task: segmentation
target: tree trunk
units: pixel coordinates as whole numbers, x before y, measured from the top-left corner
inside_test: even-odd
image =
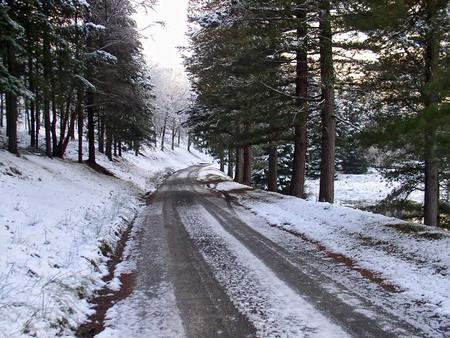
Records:
[[[228,151],[228,159],[227,174],[229,177],[233,177],[233,165],[234,167],[233,160],[233,152],[231,148],[229,148]]]
[[[188,133],[188,141],[187,148],[188,152],[190,152],[191,142],[191,135],[192,134]]]
[[[69,142],[72,137],[74,133],[75,127],[75,121],[79,115],[82,110],[82,95],[80,90],[77,95],[77,100],[75,110],[71,115],[67,135],[65,135],[65,128],[62,129],[62,135],[65,137],[60,141],[60,145],[58,147],[58,152],[57,156],[61,158],[63,158]],[[79,162],[82,162],[82,158],[81,161],[79,158]],[[68,110],[66,113],[69,114]],[[69,108],[68,106],[67,111]]]
[[[36,124],[36,128],[35,133],[36,133],[35,137],[35,147],[38,148],[39,146],[39,137],[41,121],[40,110],[40,101],[38,100],[39,96],[36,96],[35,102],[36,108],[36,121],[35,119]]]
[[[172,124],[172,136],[171,134],[172,138],[171,149],[174,150],[175,146],[176,129],[175,126],[175,119]]]
[[[35,99],[31,99],[33,100],[30,100],[30,146],[35,148],[36,144],[36,134],[35,107]],[[29,90],[34,93],[35,87],[34,89],[33,69],[33,65],[32,58],[30,55],[28,58],[29,84]]]
[[[51,126],[52,146],[52,152],[53,156],[57,156],[57,145],[58,143],[56,130],[57,118],[57,113],[55,97],[54,93],[53,92],[52,103],[52,119]]]
[[[0,127],[4,127],[3,123],[4,109],[4,98],[3,93],[0,93]]]
[[[294,149],[294,155],[290,188],[290,195],[302,198],[305,198],[305,171],[307,147],[307,125],[308,107],[306,98],[308,94],[308,65],[307,52],[308,48],[307,33],[307,15],[306,10],[300,9],[297,14],[298,27],[297,28],[297,40],[303,42],[296,52],[296,104],[298,108],[298,112],[294,127],[295,134]]]
[[[167,125],[167,121],[168,117],[166,116],[164,120],[164,123],[161,135],[162,135],[161,138],[161,151],[164,151],[165,135]]]
[[[234,181],[238,182],[239,183],[243,183],[244,179],[244,153],[242,148],[237,148],[236,151],[236,157],[235,174]]]
[[[99,118],[98,121],[98,148],[100,153],[104,153],[105,149],[104,150],[104,145],[105,131],[104,122],[103,118]]]
[[[24,99],[25,109],[25,120],[26,118],[25,128],[29,135],[31,134],[30,117],[30,103],[28,102],[32,101],[28,99]]]
[[[50,50],[49,52],[50,46],[48,40],[47,34],[45,34],[43,41],[44,69],[43,74],[44,72],[44,78],[45,82],[44,86],[43,103],[44,124],[45,132],[45,144],[46,154],[49,158],[52,156],[51,141],[51,133],[50,110],[49,88],[50,80]]]
[[[252,182],[251,171],[252,166],[251,161],[252,163],[251,154],[251,150],[250,146],[245,146],[243,152],[244,161],[243,166],[243,184],[250,186],[251,186]]]
[[[180,147],[181,133],[181,129],[179,126],[178,131],[178,135],[177,146]]]
[[[225,164],[224,153],[223,149],[220,153],[219,163],[220,169],[220,171],[225,172]]]
[[[94,102],[94,95],[93,93],[90,89],[87,93],[87,113],[88,121],[87,125],[88,133],[88,164],[90,165],[94,165],[96,164],[95,153],[95,135],[94,106],[93,108]]]
[[[60,126],[59,139],[55,156],[62,158],[64,157],[65,150],[67,145],[64,145],[66,139],[69,140],[71,131],[74,129],[74,125],[76,117],[76,113],[74,112],[70,113],[72,98],[72,94],[73,90],[71,88],[68,92],[68,96],[65,100],[65,104],[61,102],[60,111]],[[68,130],[68,134],[66,136],[66,130]],[[67,128],[68,124],[70,126]]]
[[[115,139],[114,138],[113,145],[114,145],[113,149],[113,153],[114,157],[117,157],[117,143]]]
[[[77,122],[78,142],[78,162],[81,163],[83,162],[83,124],[84,120],[83,107],[81,104],[77,109]],[[83,93],[82,89],[78,89],[78,97],[82,99],[80,100],[83,101]]]
[[[109,130],[109,128],[106,128],[105,135],[106,133],[106,139],[105,154],[108,158],[111,162],[112,160],[112,148],[113,138]]]
[[[17,119],[18,113],[17,100],[17,96],[11,93],[6,93],[6,110],[7,124],[8,146],[8,151],[15,154],[18,154],[17,139]],[[16,56],[16,52],[14,46],[10,41],[6,43],[7,50],[6,52],[8,68],[10,74],[15,77],[18,77],[17,69]]]
[[[278,190],[278,174],[277,170],[278,164],[278,156],[277,145],[274,144],[269,147],[268,174],[268,190],[273,192],[277,192]]]
[[[437,25],[438,20],[434,20],[438,12],[436,1],[430,0],[425,1],[427,14],[427,21],[429,28],[426,37],[426,41],[424,54],[425,62],[425,86],[423,93],[425,124],[425,145],[424,149],[425,169],[425,183],[424,206],[424,224],[431,226],[439,226],[439,162],[436,153],[436,127],[432,117],[438,109],[438,98],[436,92],[430,89],[436,81],[436,72],[438,67],[439,57],[439,52],[442,36],[441,29]]]
[[[118,156],[121,157],[122,157],[122,143],[120,139],[118,142]]]
[[[334,73],[332,53],[332,34],[330,8],[330,0],[321,0],[320,5],[320,28],[320,66],[322,93],[322,107],[321,111],[322,129],[322,153],[321,153],[319,201],[333,203],[334,201],[334,185],[335,163],[336,124],[335,114],[334,89]]]

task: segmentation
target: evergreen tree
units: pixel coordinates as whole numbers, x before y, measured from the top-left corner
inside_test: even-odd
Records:
[[[448,155],[449,110],[448,95],[450,87],[448,70],[449,56],[446,46],[449,41],[449,30],[448,1],[426,0],[414,2],[394,1],[358,1],[350,7],[346,20],[349,25],[367,34],[365,44],[377,52],[379,56],[377,61],[367,66],[363,84],[369,90],[376,88],[378,93],[374,106],[379,110],[374,120],[372,138],[378,146],[390,151],[395,157],[389,175],[405,181],[401,191],[409,192],[423,182],[425,191],[424,208],[424,223],[430,225],[438,225],[439,193],[439,181],[444,182]]]

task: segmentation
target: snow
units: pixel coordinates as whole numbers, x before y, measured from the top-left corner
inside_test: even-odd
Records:
[[[99,248],[108,246],[113,249],[121,234],[138,214],[142,203],[140,199],[143,193],[154,190],[170,172],[197,163],[211,161],[208,156],[195,150],[188,154],[185,146],[164,152],[145,148],[139,157],[128,151],[124,151],[123,158],[110,162],[104,155],[97,153],[98,163],[109,169],[117,177],[110,177],[96,172],[83,164],[75,163],[76,154],[76,142],[69,144],[66,160],[53,159],[23,151],[20,158],[0,149],[0,285],[0,337],[53,337],[57,335],[73,335],[73,330],[92,313],[88,300],[104,283],[101,278],[106,275],[108,257],[104,256]],[[120,283],[116,275],[109,285],[111,289],[119,289]],[[20,144],[26,147],[26,134],[21,132]],[[121,266],[118,273],[130,270],[134,266]]]
[[[177,337],[181,338],[185,336],[181,317],[177,308],[173,283],[165,278],[167,274],[167,263],[164,259],[165,254],[165,243],[161,239],[157,229],[162,229],[162,202],[154,202],[151,207],[146,207],[136,220],[132,233],[124,251],[123,260],[116,269],[113,281],[117,281],[122,273],[132,273],[137,269],[141,270],[150,269],[151,281],[147,277],[140,275],[135,275],[135,282],[133,292],[126,298],[121,300],[108,309],[105,320],[105,329],[95,337],[100,338],[141,337],[168,338]],[[155,246],[147,245],[151,242]],[[152,261],[147,261],[150,256]],[[150,263],[150,268],[145,263]],[[142,243],[146,244],[144,249]]]
[[[164,338],[179,337],[181,338],[185,336],[181,318],[176,305],[174,287],[172,283],[162,281],[155,285],[148,285],[146,290],[136,288],[132,292],[130,296],[115,303],[107,312],[105,320],[105,329],[96,336],[96,338],[120,338],[125,336],[134,337],[145,337]],[[139,250],[138,240],[146,240],[142,234],[144,225],[149,226],[145,221],[146,217],[141,213],[135,223],[131,237],[126,246],[123,256],[123,261],[117,266],[114,274],[114,278],[108,286],[112,289],[120,290],[120,284],[119,279],[121,274],[134,272],[136,270],[137,262],[142,257],[143,253]],[[153,207],[150,213],[161,214],[162,210],[155,210]],[[151,257],[155,260],[161,260],[161,257]]]
[[[450,237],[447,231],[437,228],[421,226],[407,223],[401,220],[337,205],[304,200],[298,198],[256,190],[250,190],[245,186],[234,183],[232,191],[227,187],[229,183],[225,175],[210,167],[206,169],[209,176],[215,175],[226,180],[213,186],[215,190],[226,191],[242,206],[241,213],[248,210],[264,218],[268,224],[303,235],[313,242],[319,243],[331,252],[343,255],[352,259],[356,265],[373,272],[400,289],[402,297],[407,297],[412,304],[419,304],[428,311],[437,316],[450,317],[450,250]],[[206,174],[200,173],[200,178]]]
[[[387,197],[398,184],[392,182],[388,182],[377,170],[372,169],[366,174],[346,174],[338,173],[335,182],[335,201],[337,204],[349,206],[368,206],[373,205]],[[306,190],[309,195],[307,200],[318,201],[319,187],[319,179],[308,179],[306,182]],[[423,192],[419,191],[415,191],[407,198],[418,203],[423,203]]]
[[[131,296],[120,301],[108,310],[106,321],[107,327],[100,333],[94,337],[99,338],[145,337],[160,338],[182,338],[185,336],[180,316],[177,311],[176,302],[173,287],[170,283],[162,283],[157,290],[153,290],[155,297],[149,298],[143,291],[137,292],[133,292]],[[145,313],[145,321],[142,315],[143,310]]]
[[[183,209],[179,214],[190,235],[194,240],[211,246],[206,248],[199,244],[203,256],[213,269],[217,279],[225,286],[227,294],[240,311],[246,315],[255,326],[258,337],[278,337],[282,338],[293,337],[345,337],[349,335],[325,317],[281,280],[260,260],[233,236],[226,231],[214,217],[201,205],[190,206],[180,208]]]

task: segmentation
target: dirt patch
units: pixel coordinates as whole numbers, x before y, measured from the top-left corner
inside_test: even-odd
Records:
[[[117,178],[113,173],[104,167],[97,163],[92,164],[87,161],[84,162],[89,166],[89,167],[102,174],[116,178]]]
[[[408,233],[418,237],[421,237],[426,239],[435,240],[446,238],[448,235],[443,232],[433,231],[431,227],[416,224],[406,223],[399,223],[397,224],[387,224],[386,226],[394,229],[404,233]]]
[[[131,223],[125,231],[124,231],[108,264],[108,274],[103,279],[106,285],[103,287],[91,301],[95,308],[95,313],[88,318],[87,322],[81,325],[76,332],[76,337],[85,338],[93,337],[105,329],[104,325],[106,313],[114,304],[130,295],[134,287],[135,278],[133,273],[123,274],[120,276],[121,288],[116,291],[109,289],[107,285],[114,277],[114,273],[118,264],[123,261],[123,254],[126,244],[129,240],[133,223]]]

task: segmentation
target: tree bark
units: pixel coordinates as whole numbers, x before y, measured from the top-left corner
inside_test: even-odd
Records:
[[[236,151],[236,157],[235,174],[234,181],[235,181],[239,183],[243,183],[244,179],[244,153],[242,148],[237,148]]]
[[[229,148],[228,151],[227,156],[228,154],[228,159],[227,174],[229,177],[233,177],[233,165],[234,167],[233,158],[233,152],[231,148]]]
[[[330,0],[321,0],[320,5],[319,27],[320,33],[320,66],[322,93],[322,107],[321,111],[322,129],[322,148],[320,170],[320,182],[319,201],[333,203],[334,201],[334,185],[335,163],[336,124],[335,114],[334,89],[334,72],[332,52],[332,34],[330,8]]]
[[[250,146],[245,146],[243,150],[244,163],[243,166],[243,184],[250,186],[251,186],[252,182],[251,171],[252,167],[251,150]]]
[[[120,139],[118,142],[118,156],[121,157],[122,157],[122,143]]]
[[[308,94],[308,67],[307,52],[308,48],[307,35],[307,15],[306,10],[300,9],[296,14],[298,23],[297,32],[297,40],[303,42],[296,52],[296,97],[297,95],[296,103],[298,110],[297,117],[294,126],[295,138],[294,145],[294,155],[290,188],[290,195],[298,197],[305,198],[305,173],[307,146],[307,125],[308,107],[306,98]]]
[[[83,124],[84,120],[83,107],[81,104],[77,109],[77,122],[78,142],[78,162],[81,163],[83,162]],[[83,99],[83,93],[82,89],[78,89],[78,96],[82,101]]]
[[[172,136],[171,134],[172,138],[171,149],[174,150],[175,146],[176,129],[175,126],[175,120],[174,118],[172,125]]]
[[[35,103],[35,99],[31,99],[33,100],[30,100],[30,146],[35,148],[36,144],[36,129],[35,112],[36,108]],[[29,82],[29,90],[34,93],[35,88],[34,84],[33,71],[33,61],[31,56],[29,56],[28,59]]]
[[[56,102],[54,93],[53,91],[52,98],[52,117],[51,126],[52,146],[52,155],[56,157],[58,150],[57,152],[58,142],[56,130],[57,119],[57,115]]]
[[[7,124],[8,146],[8,151],[15,154],[18,154],[17,137],[17,119],[18,113],[17,100],[17,96],[11,92],[6,94],[6,110]],[[7,50],[6,52],[8,68],[10,74],[15,77],[18,77],[17,67],[16,52],[14,47],[11,42],[6,42]]]
[[[90,89],[87,93],[87,113],[88,121],[87,125],[88,133],[88,164],[92,166],[96,164],[95,151],[95,135],[94,106],[93,108],[94,102],[94,94]]]
[[[190,152],[191,142],[191,135],[192,134],[188,133],[188,141],[187,148],[188,152]]]
[[[41,108],[40,105],[39,96],[37,95],[35,100],[36,110],[36,127],[35,134],[36,132],[35,139],[35,147],[38,148],[39,146],[39,138],[41,122],[40,109]]]
[[[437,25],[436,15],[438,10],[437,5],[435,0],[425,0],[427,15],[427,21],[429,29],[426,35],[426,41],[424,54],[425,62],[425,85],[423,91],[424,110],[425,122],[425,145],[424,149],[425,169],[424,219],[425,224],[431,226],[439,226],[439,162],[436,153],[436,127],[433,121],[433,115],[438,109],[438,98],[436,92],[430,88],[436,80],[436,72],[438,67],[439,57],[439,52],[442,36],[441,30]]]
[[[50,75],[51,71],[50,46],[48,32],[44,32],[43,37],[43,73],[45,84],[44,82],[43,107],[44,120],[45,136],[45,144],[46,154],[48,157],[52,157],[51,134],[50,109],[50,92],[49,88],[51,81]],[[43,2],[44,14],[48,17],[48,11],[46,2]]]
[[[105,151],[105,155],[107,156],[110,161],[112,161],[112,148],[113,138],[109,130],[109,128],[106,128],[106,132],[105,130],[106,136]]]
[[[104,145],[105,131],[104,122],[103,118],[99,118],[98,121],[98,148],[100,153],[104,153],[105,151]]]
[[[25,125],[25,129],[28,133],[29,136],[31,134],[30,117],[30,105],[29,101],[31,100],[25,98],[24,101],[24,105],[25,105],[24,109],[26,122]]]
[[[268,190],[273,192],[277,192],[278,190],[278,157],[277,144],[272,144],[274,145],[270,145],[268,152],[269,153],[268,168],[268,174],[267,178],[268,186]]]
[[[61,136],[63,136],[58,147],[58,152],[57,156],[61,158],[63,158],[69,142],[72,137],[74,133],[75,127],[75,121],[79,115],[82,110],[82,95],[80,90],[77,95],[77,100],[75,110],[71,115],[67,135],[65,135],[65,128],[63,128],[61,132]],[[67,112],[66,112],[68,115],[69,106],[67,108]],[[82,158],[81,161],[79,158],[79,162],[82,162]]]
[[[168,120],[167,114],[164,120],[164,123],[161,135],[162,135],[161,138],[161,151],[164,151],[165,136],[167,124],[167,118]]]
[[[0,93],[0,127],[4,127],[3,123],[4,109],[4,98],[3,93]]]
[[[225,164],[224,153],[223,149],[220,153],[219,163],[220,169],[220,171],[225,172]]]

